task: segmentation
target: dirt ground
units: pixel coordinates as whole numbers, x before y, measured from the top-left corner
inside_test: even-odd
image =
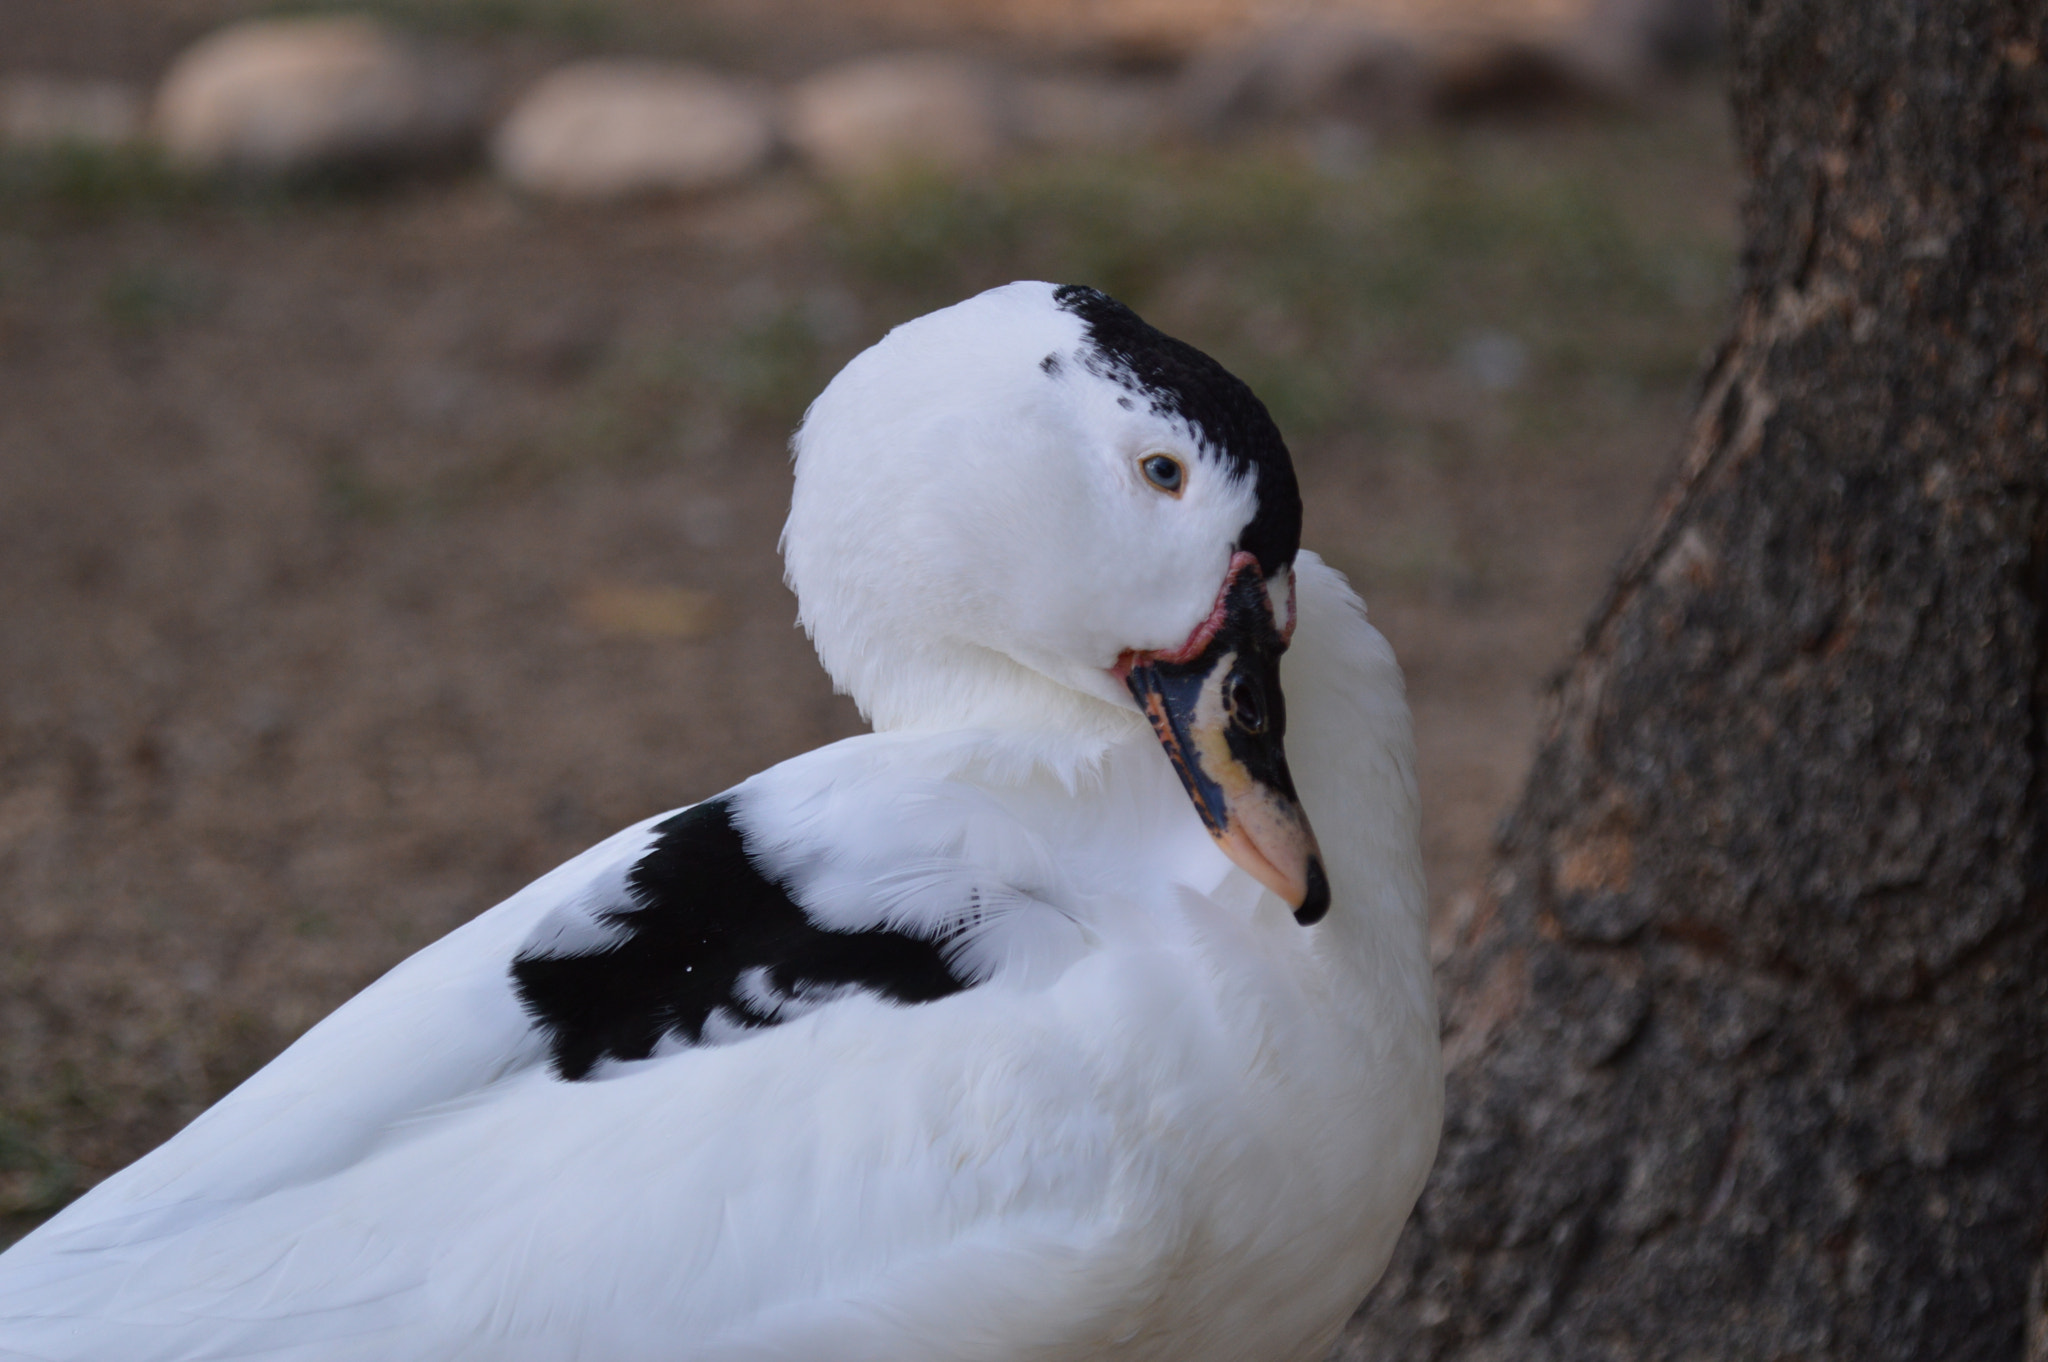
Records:
[[[609,831],[859,728],[795,629],[774,546],[789,482],[783,441],[806,399],[838,364],[897,320],[1012,276],[1096,281],[1220,357],[1268,394],[1295,447],[1308,508],[1306,541],[1351,573],[1406,664],[1420,737],[1429,876],[1440,907],[1469,887],[1528,758],[1544,678],[1563,658],[1673,451],[1696,362],[1724,320],[1734,187],[1716,94],[1697,88],[1627,116],[1442,131],[1363,150],[1309,138],[1101,162],[1025,161],[975,185],[914,184],[854,199],[827,193],[793,169],[711,200],[561,212],[518,201],[480,176],[375,188],[262,194],[168,186],[138,171],[15,167],[0,205],[0,1200],[16,1227],[158,1142],[384,968]]]

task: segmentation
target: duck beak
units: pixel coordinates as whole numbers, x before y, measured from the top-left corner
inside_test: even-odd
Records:
[[[1152,724],[1205,826],[1231,860],[1288,903],[1303,926],[1320,921],[1329,908],[1330,892],[1316,840],[1296,794],[1284,754],[1285,712],[1278,667],[1292,627],[1291,583],[1284,627],[1254,557],[1238,553],[1211,617],[1182,648],[1171,654],[1127,654],[1116,668]]]

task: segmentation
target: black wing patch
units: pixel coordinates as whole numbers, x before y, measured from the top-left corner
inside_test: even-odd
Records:
[[[903,1004],[936,1000],[966,988],[935,942],[889,930],[833,931],[818,928],[780,884],[760,873],[733,822],[729,796],[701,803],[658,825],[659,838],[629,874],[628,903],[597,915],[614,937],[599,949],[579,954],[520,953],[510,969],[522,1004],[548,1036],[554,1068],[564,1079],[583,1079],[600,1061],[646,1059],[666,1036],[701,1044],[708,1023],[751,1029],[778,1024],[840,991],[863,988]]]

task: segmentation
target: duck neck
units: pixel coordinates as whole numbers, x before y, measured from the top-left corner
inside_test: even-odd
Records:
[[[1082,774],[1098,765],[1109,748],[1150,731],[1134,705],[1118,706],[1105,697],[1077,690],[991,650],[963,644],[925,649],[913,662],[885,678],[869,676],[854,696],[877,732],[906,735],[972,734],[973,745],[994,778],[1024,779],[1035,770],[1049,770],[1071,787]]]

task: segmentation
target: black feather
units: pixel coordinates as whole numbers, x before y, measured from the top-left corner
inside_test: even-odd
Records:
[[[761,968],[774,995],[798,1002],[826,991],[857,987],[905,1004],[932,1001],[966,988],[935,942],[886,929],[847,932],[819,929],[779,882],[762,874],[733,820],[730,795],[699,804],[657,825],[658,839],[629,874],[627,901],[597,916],[620,936],[612,945],[580,955],[521,952],[510,969],[525,1009],[547,1035],[555,1069],[564,1079],[584,1079],[600,1061],[646,1059],[666,1036],[697,1044],[714,1012],[741,1026],[764,1027],[786,1019],[743,994],[742,976]]]
[[[1237,547],[1254,555],[1268,581],[1292,563],[1299,546],[1303,508],[1289,452],[1266,407],[1246,384],[1205,353],[1150,326],[1127,307],[1094,288],[1068,284],[1055,290],[1056,304],[1079,317],[1088,330],[1088,347],[1080,357],[1085,367],[1147,400],[1155,413],[1185,420],[1197,429],[1212,449],[1255,486],[1256,512],[1239,536]]]

